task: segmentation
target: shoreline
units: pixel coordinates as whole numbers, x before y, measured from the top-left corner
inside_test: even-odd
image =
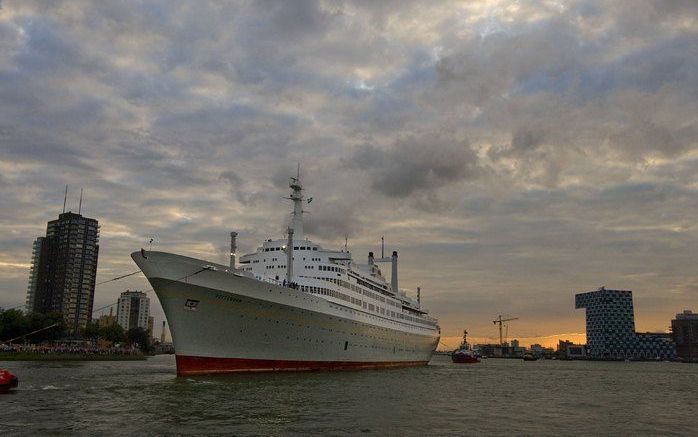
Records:
[[[142,354],[129,355],[119,354],[91,354],[69,353],[42,353],[20,352],[0,352],[0,362],[5,361],[142,361],[146,359],[146,356]]]

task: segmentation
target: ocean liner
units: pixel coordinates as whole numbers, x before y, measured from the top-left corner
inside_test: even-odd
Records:
[[[264,241],[254,253],[243,255],[236,264],[236,233],[231,233],[230,266],[170,253],[140,250],[131,255],[149,281],[161,303],[170,326],[176,357],[177,375],[188,375],[250,371],[314,370],[338,370],[414,366],[427,364],[439,341],[440,329],[437,321],[421,308],[419,288],[416,300],[398,287],[397,252],[378,258],[370,251],[366,264],[355,263],[348,249],[328,250],[306,238],[303,231],[303,205],[313,199],[305,199],[299,176],[289,179],[293,208],[286,238]],[[380,269],[381,262],[391,264],[391,279],[388,284]]]

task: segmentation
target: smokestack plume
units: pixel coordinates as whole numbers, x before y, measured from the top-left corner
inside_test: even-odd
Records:
[[[397,293],[398,291],[398,258],[397,251],[393,251],[392,256],[391,282],[391,286],[394,292]]]

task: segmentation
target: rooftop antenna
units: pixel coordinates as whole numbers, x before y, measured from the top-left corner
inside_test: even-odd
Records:
[[[63,209],[63,213],[65,213],[66,204],[67,200],[68,186],[66,183],[64,199]]]
[[[349,234],[345,233],[345,252],[348,252],[348,235]]]
[[[83,188],[81,188],[80,195],[79,206],[78,215],[80,215],[81,211],[82,200],[83,196]]]

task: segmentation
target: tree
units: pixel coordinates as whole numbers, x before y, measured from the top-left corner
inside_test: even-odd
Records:
[[[84,338],[91,340],[96,340],[99,338],[100,330],[98,322],[88,322],[82,332]]]
[[[123,328],[118,323],[113,323],[113,324],[99,328],[99,338],[109,341],[113,343],[119,343],[124,342],[126,338]]]
[[[127,338],[130,345],[138,347],[142,352],[147,353],[151,352],[151,340],[148,331],[140,327],[128,329]]]
[[[66,326],[64,318],[61,313],[49,313],[45,314],[37,313],[32,313],[28,315],[29,325],[29,332],[40,331],[28,336],[28,340],[32,343],[40,343],[46,341],[56,341],[66,337]],[[51,328],[43,329],[51,326]]]
[[[29,332],[29,323],[22,311],[17,309],[3,310],[0,309],[0,341],[7,341],[23,335]]]

